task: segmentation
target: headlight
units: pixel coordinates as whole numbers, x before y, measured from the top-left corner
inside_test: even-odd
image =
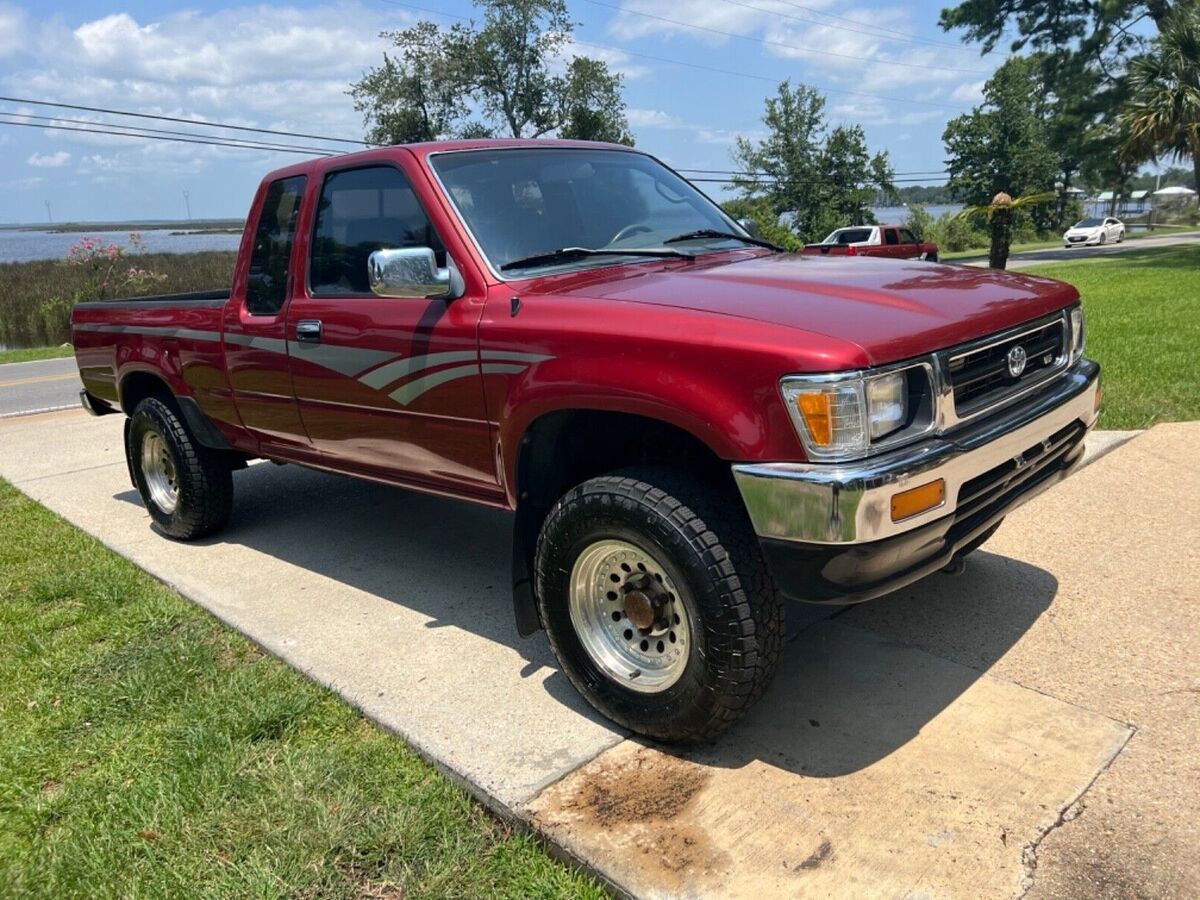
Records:
[[[823,376],[791,376],[780,381],[784,401],[809,458],[815,461],[847,460],[865,456],[874,444],[891,443],[910,434],[922,433],[932,426],[931,380],[928,365],[918,364],[894,371],[875,375],[857,372]]]
[[[1070,360],[1072,364],[1080,359],[1084,350],[1086,335],[1083,311],[1081,307],[1075,307],[1070,312],[1071,340],[1071,355]]]

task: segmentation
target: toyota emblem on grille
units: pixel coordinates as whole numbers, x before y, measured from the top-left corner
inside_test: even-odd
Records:
[[[1025,349],[1020,345],[1015,345],[1007,352],[1007,368],[1011,377],[1016,378],[1020,376],[1025,370],[1027,362],[1027,355]]]

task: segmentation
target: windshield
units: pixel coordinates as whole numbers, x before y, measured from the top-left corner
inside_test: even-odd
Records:
[[[461,151],[430,155],[430,162],[450,198],[492,266],[497,272],[510,263],[563,248],[676,250],[691,253],[746,245],[728,238],[703,238],[666,245],[668,238],[706,229],[743,234],[743,230],[695,188],[653,159],[640,153],[597,149],[533,148]],[[589,266],[628,262],[629,258],[611,255],[532,263],[511,270],[521,275],[527,270]]]
[[[1090,228],[1097,227],[1103,224],[1103,220],[1098,218],[1087,218],[1077,223],[1074,227],[1077,228]]]
[[[854,243],[860,243],[869,241],[871,236],[871,229],[867,228],[852,228],[850,229],[838,229],[828,235],[821,243],[826,244],[839,244],[844,245]]]

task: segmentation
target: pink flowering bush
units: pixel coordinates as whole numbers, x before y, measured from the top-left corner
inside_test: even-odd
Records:
[[[105,299],[124,294],[142,293],[147,286],[167,280],[167,276],[132,264],[126,253],[142,253],[145,245],[139,233],[130,233],[126,248],[120,244],[86,236],[70,247],[63,265],[84,270],[83,286],[74,291],[70,299],[56,296],[42,302],[30,314],[29,329],[32,333],[45,336],[50,341],[66,340],[69,335],[71,310],[76,303]]]
[[[165,281],[168,276],[130,265],[126,255],[127,249],[119,244],[85,236],[78,242],[70,247],[65,261],[67,265],[81,267],[89,272],[84,287],[75,293],[74,301],[79,302],[108,298],[119,294],[138,291],[153,283]],[[139,233],[131,232],[128,241],[128,252],[137,253],[144,252],[144,243]]]

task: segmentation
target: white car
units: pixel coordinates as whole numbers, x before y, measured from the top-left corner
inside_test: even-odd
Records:
[[[1111,241],[1119,243],[1124,240],[1126,231],[1125,226],[1121,221],[1113,217],[1103,218],[1086,218],[1077,223],[1063,234],[1064,247],[1095,245],[1102,245]]]

